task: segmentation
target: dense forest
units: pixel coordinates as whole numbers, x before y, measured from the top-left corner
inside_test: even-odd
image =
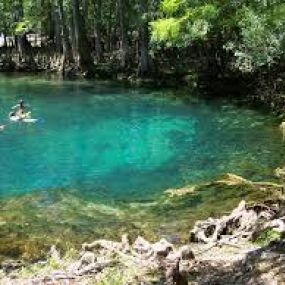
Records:
[[[109,77],[119,73],[144,77],[175,71],[179,75],[191,75],[192,70],[209,70],[217,76],[225,73],[246,74],[269,74],[271,70],[281,70],[284,65],[285,35],[285,4],[279,0],[234,0],[224,1],[166,0],[161,1],[145,0],[28,0],[0,0],[0,20],[1,70],[27,69],[38,70],[57,69],[68,75],[74,69],[88,76],[98,75]]]

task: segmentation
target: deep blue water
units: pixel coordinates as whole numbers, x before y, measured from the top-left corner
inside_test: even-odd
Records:
[[[83,195],[93,194],[113,199],[147,199],[168,188],[211,179],[220,174],[227,172],[239,174],[251,179],[259,179],[272,178],[272,169],[283,164],[285,151],[278,125],[271,117],[254,110],[238,107],[228,101],[199,99],[196,95],[190,93],[180,97],[177,91],[156,90],[139,88],[127,88],[109,83],[87,82],[78,81],[74,82],[50,80],[34,77],[2,77],[0,79],[0,123],[7,123],[5,131],[0,133],[0,197],[11,196],[37,190],[44,190],[58,188],[79,188]],[[33,117],[40,119],[36,124],[10,123],[7,119],[8,110],[21,97],[32,106]]]

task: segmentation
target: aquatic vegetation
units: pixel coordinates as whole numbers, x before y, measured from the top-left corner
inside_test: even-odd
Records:
[[[188,233],[195,221],[206,217],[219,215],[223,212],[231,211],[241,199],[245,199],[249,202],[264,201],[278,199],[279,195],[278,186],[268,187],[257,186],[249,181],[233,175],[225,175],[216,181],[175,190],[168,191],[149,202],[135,202],[118,201],[114,204],[107,201],[82,197],[80,191],[63,189],[44,192],[37,192],[15,198],[8,198],[0,202],[2,219],[1,232],[1,245],[0,250],[1,258],[22,258],[26,260],[37,260],[44,256],[52,244],[57,245],[64,252],[72,248],[78,249],[79,244],[97,238],[119,239],[123,233],[128,232],[131,240],[138,235],[142,235],[153,241],[163,236],[177,243],[188,240]]]

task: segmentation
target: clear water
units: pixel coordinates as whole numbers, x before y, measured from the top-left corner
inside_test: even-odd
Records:
[[[184,94],[180,98],[179,91],[172,91],[132,88],[127,88],[109,83],[57,81],[34,77],[2,77],[0,79],[0,122],[7,124],[5,131],[0,133],[0,197],[13,196],[35,190],[39,191],[58,188],[79,189],[82,195],[98,195],[109,199],[131,200],[148,199],[168,188],[207,180],[226,172],[233,172],[251,179],[263,179],[272,177],[272,169],[283,164],[285,149],[276,122],[271,117],[256,111],[240,107],[223,100],[203,100],[192,94]],[[21,97],[32,106],[33,117],[40,119],[36,124],[8,123],[7,116],[10,107]]]
[[[108,82],[98,82],[49,80],[42,77],[16,75],[7,77],[0,75],[0,124],[7,124],[6,129],[0,133],[0,260],[12,258],[30,260],[44,258],[51,245],[56,244],[63,250],[72,247],[80,249],[80,243],[100,238],[116,239],[126,232],[133,238],[139,234],[149,239],[156,240],[162,236],[186,241],[194,221],[230,211],[242,198],[251,201],[272,199],[274,193],[263,191],[257,192],[238,185],[231,187],[215,184],[201,187],[195,192],[180,198],[170,198],[162,193],[167,189],[211,180],[222,173],[231,172],[255,180],[274,180],[273,169],[284,164],[285,149],[276,119],[255,110],[239,107],[228,101],[203,99],[189,91],[128,88]],[[33,117],[40,119],[36,124],[10,123],[7,119],[7,114],[20,97],[31,105]]]

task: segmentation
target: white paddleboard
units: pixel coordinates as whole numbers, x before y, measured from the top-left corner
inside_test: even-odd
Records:
[[[23,122],[28,123],[34,123],[38,121],[38,119],[30,118],[26,118],[22,120]]]
[[[30,118],[24,118],[22,119],[16,116],[11,116],[9,119],[14,122],[22,122],[29,123],[33,123],[37,122],[38,119]]]

